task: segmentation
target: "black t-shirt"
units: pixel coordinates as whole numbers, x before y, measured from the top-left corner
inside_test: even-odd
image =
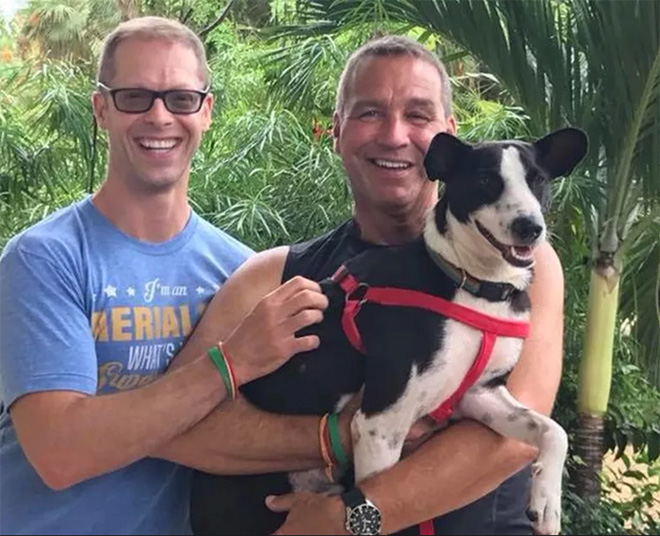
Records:
[[[531,474],[529,466],[504,482],[499,488],[478,500],[462,508],[449,513],[434,520],[435,534],[450,535],[466,534],[473,535],[527,535],[532,534],[531,524],[526,515],[531,481]],[[381,247],[362,240],[359,235],[359,230],[353,220],[349,220],[332,231],[315,239],[291,246],[286,261],[283,273],[283,282],[298,274],[313,280],[319,281],[332,275],[341,264],[352,257],[369,249]],[[400,534],[419,534],[418,527],[413,527]],[[440,459],[437,463],[447,463]]]

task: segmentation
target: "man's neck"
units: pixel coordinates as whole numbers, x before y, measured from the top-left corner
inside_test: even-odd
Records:
[[[123,183],[117,180],[107,179],[94,196],[92,200],[97,209],[120,230],[126,234],[139,240],[157,243],[169,240],[183,230],[190,216],[190,209],[187,198],[187,189],[185,184],[175,186],[170,189],[159,192],[137,191],[129,191]]]
[[[361,210],[356,207],[354,217],[360,229],[360,235],[362,239],[373,244],[386,245],[400,245],[411,241],[419,237],[422,233],[424,227],[425,217],[425,212],[416,211],[410,214],[402,214],[392,215],[376,210]]]

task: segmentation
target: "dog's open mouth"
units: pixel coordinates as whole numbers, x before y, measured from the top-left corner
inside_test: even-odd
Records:
[[[498,250],[499,250],[505,260],[514,266],[519,267],[526,267],[530,266],[534,263],[533,254],[534,247],[527,245],[507,245],[500,242],[477,220],[475,220],[476,226],[479,231],[486,240]]]

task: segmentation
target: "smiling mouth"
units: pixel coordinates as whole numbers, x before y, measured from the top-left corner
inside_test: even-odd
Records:
[[[530,266],[534,263],[533,254],[534,247],[527,245],[510,245],[504,244],[496,239],[478,220],[475,220],[476,226],[483,237],[502,254],[503,258],[513,266],[524,268]]]
[[[149,138],[137,138],[136,141],[140,148],[155,154],[162,154],[172,150],[181,143],[181,138],[167,138],[163,139]]]
[[[379,158],[371,158],[367,160],[374,165],[382,169],[391,170],[406,170],[412,168],[413,164],[409,162],[400,160],[394,160]]]

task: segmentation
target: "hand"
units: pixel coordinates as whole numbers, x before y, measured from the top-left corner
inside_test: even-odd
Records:
[[[320,322],[323,318],[323,310],[328,306],[328,299],[322,292],[319,284],[298,275],[263,297],[241,323],[224,342],[224,346],[232,360],[232,366],[239,386],[276,370],[295,354],[315,349],[320,343],[318,336],[314,335],[295,337],[297,331],[307,326]]]
[[[279,535],[307,535],[311,534],[320,535],[341,535],[348,534],[345,528],[345,509],[339,496],[327,496],[306,492],[300,492],[277,496],[268,496],[265,503],[273,512],[289,512],[286,521],[274,534]]]

